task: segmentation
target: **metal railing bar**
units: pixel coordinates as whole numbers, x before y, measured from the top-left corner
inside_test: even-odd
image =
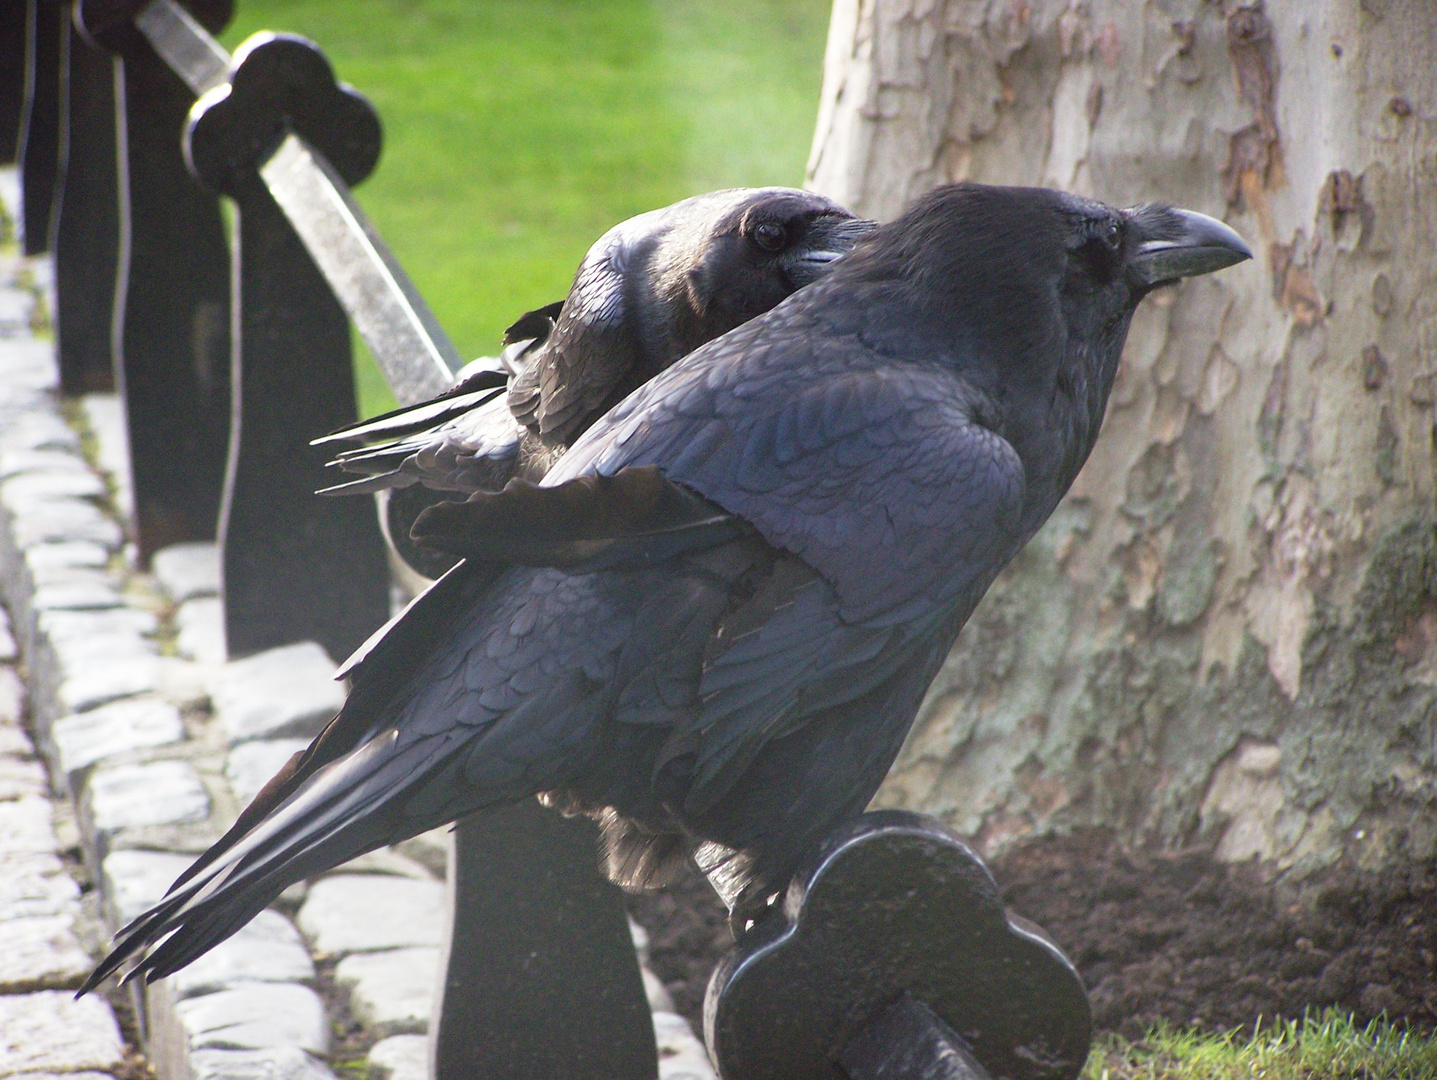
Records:
[[[133,19],[134,25],[142,32],[156,52],[198,97],[228,79],[231,56],[187,11],[172,0],[152,0]]]

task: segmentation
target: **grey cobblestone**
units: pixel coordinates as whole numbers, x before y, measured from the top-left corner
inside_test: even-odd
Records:
[[[184,728],[179,711],[172,703],[154,698],[130,698],[62,718],[53,724],[51,734],[59,754],[60,769],[66,775],[115,755],[174,743],[184,738]]]
[[[0,755],[0,801],[8,801],[31,796],[48,796],[48,787],[43,768],[40,763],[29,755]]]
[[[298,932],[290,922],[277,912],[267,910],[262,912],[234,935],[171,977],[176,998],[181,1000],[248,983],[311,982],[315,976],[314,964]]]
[[[374,1080],[428,1080],[428,1052],[427,1037],[420,1035],[409,1034],[388,1037],[374,1044],[369,1051],[367,1058]]]
[[[176,613],[175,619],[178,632],[176,646],[180,654],[208,664],[224,664],[227,655],[223,614],[220,599],[212,597],[198,597],[182,603]]]
[[[225,775],[236,797],[241,804],[247,805],[261,789],[295,753],[308,748],[309,739],[277,739],[244,743],[231,750],[226,759]]]
[[[340,961],[335,970],[336,983],[350,989],[350,1009],[355,1018],[367,1029],[382,1035],[426,1031],[433,1008],[433,997],[438,975],[439,949],[430,947],[396,949],[380,952],[351,954]]]
[[[83,1070],[105,1071],[118,1067],[123,1062],[123,1048],[118,1027],[108,1004],[92,995],[75,1002],[67,991],[44,991],[36,993],[0,996],[0,1078],[28,1072],[52,1072],[70,1074]]]
[[[337,667],[318,644],[306,642],[269,650],[226,665],[217,672],[210,686],[211,699],[221,728],[232,743],[261,739],[316,735],[344,704],[344,687],[333,679]]]
[[[209,796],[199,776],[190,764],[179,761],[159,761],[152,763],[109,767],[96,770],[89,779],[82,800],[88,823],[97,833],[111,835],[129,829],[206,820],[210,807]]]
[[[162,898],[172,883],[193,861],[190,856],[167,852],[132,850],[119,850],[107,854],[102,862],[101,883],[107,918],[115,929],[135,918]]]
[[[33,797],[0,802],[0,845],[6,855],[45,854],[54,852],[53,811],[47,798]]]
[[[182,543],[167,547],[153,555],[151,567],[157,582],[174,603],[179,604],[195,598],[217,596],[219,591],[220,571],[218,547],[213,543]]]
[[[313,883],[298,916],[298,924],[319,953],[332,955],[406,947],[439,945],[445,910],[445,889],[443,883],[380,875],[334,874]]]
[[[296,1047],[321,1057],[328,1055],[329,1041],[328,1026],[321,998],[310,988],[293,984],[250,984],[178,1002],[173,1010],[187,1036],[191,1050],[214,1049],[257,1049],[273,1047]]]
[[[259,1050],[201,1050],[190,1056],[190,1067],[194,1080],[333,1080],[334,1075],[328,1067],[315,1060],[296,1047],[278,1047]]]
[[[79,887],[66,871],[59,857],[52,852],[40,853],[12,854],[0,853],[0,921],[6,920],[75,913],[78,909]]]
[[[75,936],[73,914],[11,919],[0,922],[0,957],[5,957],[0,969],[0,995],[37,990],[78,986],[91,969],[92,961]]]

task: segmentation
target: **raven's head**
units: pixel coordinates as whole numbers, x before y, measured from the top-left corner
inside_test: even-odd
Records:
[[[653,258],[657,290],[671,308],[680,355],[769,310],[793,292],[819,279],[866,234],[877,226],[874,222],[858,218],[826,197],[797,189],[764,188],[719,191],[677,204],[672,226],[661,240]]]
[[[1133,313],[1143,297],[1160,285],[1227,267],[1253,256],[1237,232],[1207,215],[1156,205],[1122,209],[1050,189],[958,184],[934,190],[873,236],[833,274],[834,287],[856,280],[882,309],[909,313],[864,330],[873,339],[892,336],[894,353],[948,358],[990,405],[994,423],[1024,457],[1058,455],[1057,467],[1042,470],[1054,479],[1053,490],[1031,500],[1039,521],[1075,475],[1096,439]]]

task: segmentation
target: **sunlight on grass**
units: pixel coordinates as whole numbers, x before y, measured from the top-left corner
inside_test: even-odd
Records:
[[[1357,1028],[1349,1017],[1330,1011],[1318,1017],[1260,1025],[1256,1032],[1239,1031],[1220,1036],[1159,1026],[1136,1044],[1112,1035],[1096,1042],[1081,1080],[1289,1080],[1437,1080],[1437,1041],[1400,1030],[1380,1020]]]
[[[697,192],[724,186],[801,183],[817,107],[828,0],[367,0],[243,0],[222,40],[231,49],[260,28],[296,32],[318,41],[343,78],[371,97],[384,123],[385,149],[376,173],[355,192],[465,358],[495,351],[503,329],[521,313],[564,296],[583,251],[616,221]],[[368,357],[357,363],[362,407],[367,414],[387,407],[387,391]]]

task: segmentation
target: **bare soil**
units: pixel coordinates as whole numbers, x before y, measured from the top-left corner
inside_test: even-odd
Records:
[[[1156,1020],[1213,1030],[1252,1026],[1258,1019],[1299,1018],[1307,1011],[1337,1006],[1362,1022],[1382,1014],[1422,1032],[1437,1029],[1437,866],[1425,865],[1373,876],[1339,865],[1306,885],[1297,899],[1284,899],[1255,865],[1220,864],[1206,848],[1162,853],[1122,851],[1097,832],[1033,842],[995,861],[992,867],[1011,909],[1044,927],[1067,952],[1088,985],[1097,1027],[1136,1039]],[[651,964],[691,1023],[699,1023],[709,971],[730,944],[723,907],[696,873],[657,895],[630,897],[630,912],[651,934]]]

